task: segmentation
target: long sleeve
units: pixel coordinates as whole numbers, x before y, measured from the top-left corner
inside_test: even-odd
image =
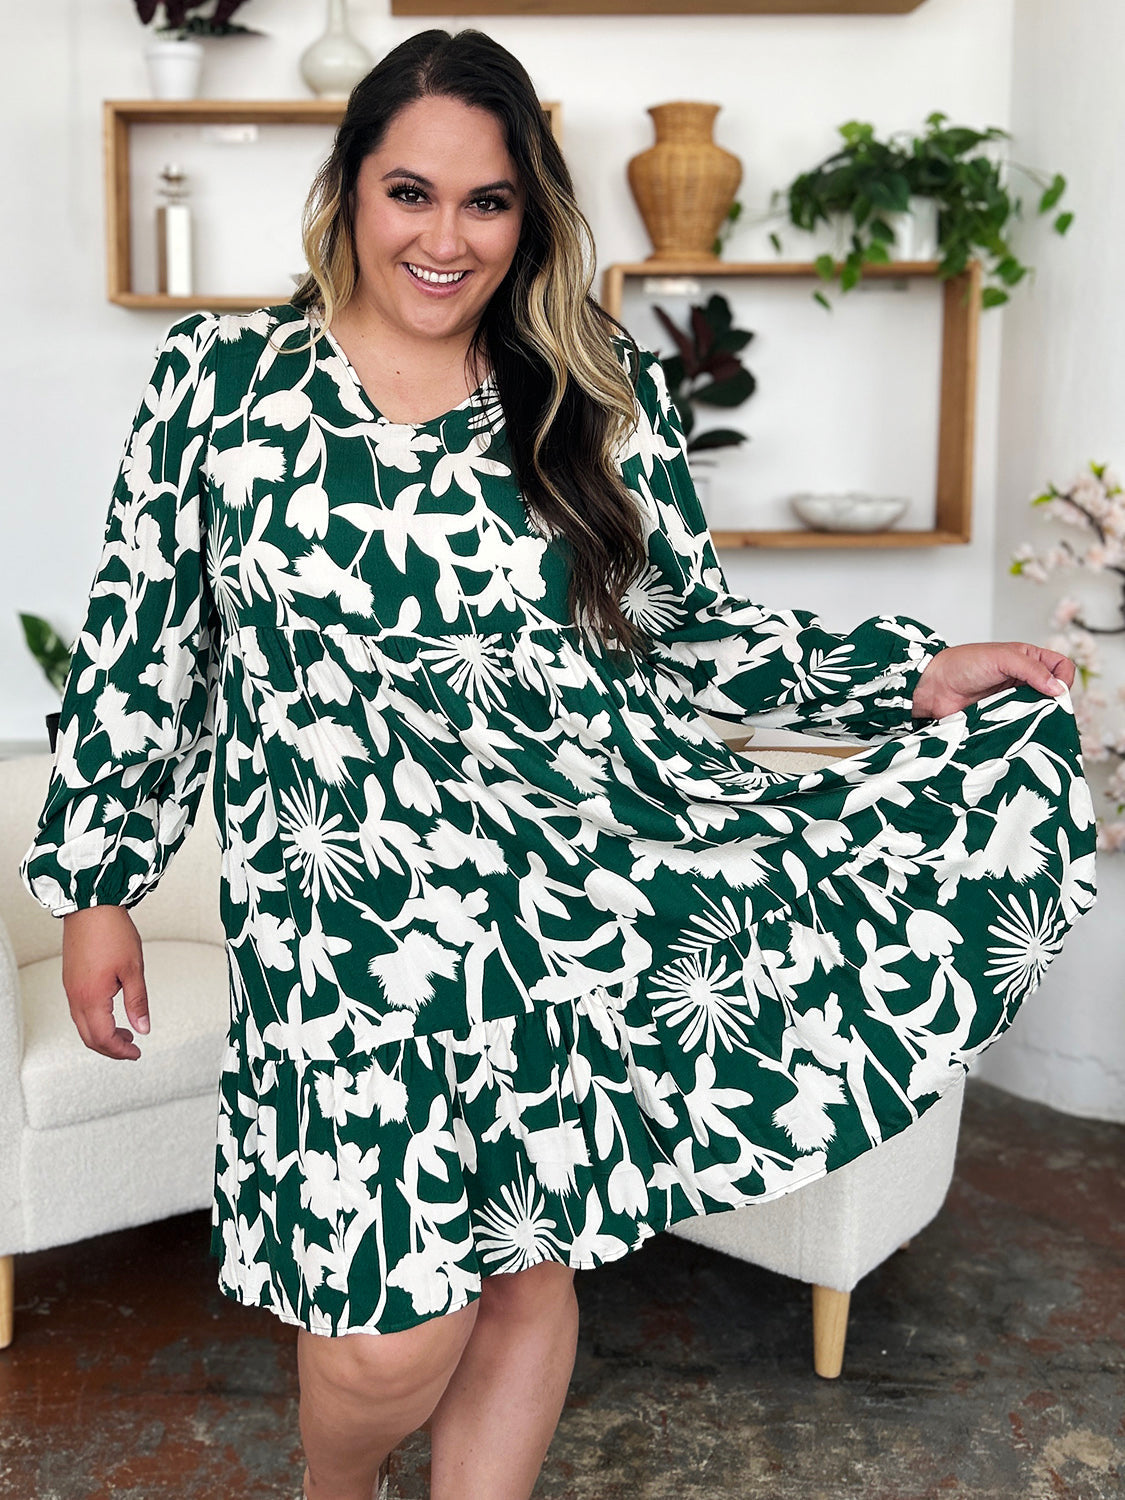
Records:
[[[20,862],[19,873],[30,894],[55,916],[98,905],[132,906],[156,885],[191,824],[205,784],[213,746],[220,624],[205,571],[204,460],[214,400],[214,376],[209,364],[219,320],[211,313],[194,313],[173,324],[157,348],[153,370],[137,408],[115,482],[87,611],[64,685],[55,755],[36,836]]]
[[[769,610],[731,592],[716,555],[689,470],[684,436],[657,355],[643,349],[636,390],[642,419],[618,459],[624,479],[641,499],[652,528],[647,537],[649,566],[622,599],[626,612],[654,637],[654,662],[671,672],[688,699],[702,712],[742,724],[807,730],[828,738],[875,739],[912,728],[912,696],[925,665],[948,644],[923,623],[909,617],[883,614],[864,619],[846,635],[828,632],[817,615],[806,610]]]

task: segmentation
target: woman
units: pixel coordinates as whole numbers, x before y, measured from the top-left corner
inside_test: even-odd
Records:
[[[30,893],[64,920],[64,983],[82,1039],[107,1057],[136,1058],[140,1048],[112,1014],[119,986],[129,1027],[149,1030],[141,948],[128,911],[157,881],[195,813],[213,752],[233,1014],[221,1085],[213,1241],[223,1292],[296,1324],[309,1500],[367,1500],[389,1449],[428,1423],[437,1500],[529,1496],[563,1405],[576,1346],[573,1270],[621,1257],[679,1218],[778,1196],[820,1176],[909,1125],[1006,1026],[1093,895],[1093,816],[1069,696],[1073,662],[1023,642],[949,646],[917,620],[880,615],[837,637],[806,611],[768,612],[728,591],[688,474],[682,438],[656,356],[637,348],[589,298],[588,229],[525,70],[492,40],[468,30],[421,32],[391,52],[356,89],[305,218],[310,274],[291,302],[238,318],[193,313],[163,340],[114,492],[101,562],[64,696],[58,750],[39,831],[20,868]],[[762,771],[730,751],[694,710],[872,742],[836,767],[798,778]]]

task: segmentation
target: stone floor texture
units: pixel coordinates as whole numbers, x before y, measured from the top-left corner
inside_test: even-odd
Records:
[[[961,1500],[1104,1500],[1125,1495],[1125,1127],[1062,1115],[972,1079],[968,1083],[956,1171],[946,1204],[930,1226],[860,1284],[853,1296],[843,1375],[829,1382],[812,1371],[809,1291],[803,1285],[664,1234],[613,1266],[579,1274],[580,1348],[568,1402],[535,1494],[537,1500]],[[261,1310],[243,1308],[220,1296],[207,1249],[209,1215],[198,1213],[16,1259],[16,1340],[0,1357],[0,1496],[29,1500],[297,1500],[301,1479],[294,1330]],[[396,1455],[395,1500],[425,1500],[426,1437],[416,1434]]]

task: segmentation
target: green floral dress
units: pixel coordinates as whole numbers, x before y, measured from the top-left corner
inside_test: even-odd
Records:
[[[649,563],[622,603],[657,639],[653,660],[618,661],[568,620],[566,541],[533,520],[518,489],[493,381],[439,419],[391,424],[374,409],[340,347],[286,303],[238,317],[197,312],[175,323],[162,342],[122,457],[86,617],[66,684],[56,756],[38,831],[19,868],[29,892],[56,915],[99,904],[135,905],[156,885],[194,817],[209,774],[222,851],[220,906],[230,960],[231,1016],[219,1101],[212,1245],[224,1294],[320,1334],[401,1329],[474,1300],[484,1277],[551,1259],[589,1268],[625,1255],[676,1220],[771,1199],[813,1181],[909,1126],[1008,1025],[1095,894],[1095,824],[1070,697],[1011,687],[936,721],[911,721],[913,687],[943,641],[915,619],[880,614],[837,636],[808,611],[770,611],[729,592],[691,482],[680,429],[655,355],[618,348],[637,385],[638,427],[617,458],[645,519]],[[766,771],[730,749],[695,710],[745,725],[794,727],[862,745],[858,753],[805,775]]]

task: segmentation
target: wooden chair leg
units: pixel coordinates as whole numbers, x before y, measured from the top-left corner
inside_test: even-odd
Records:
[[[14,1256],[8,1255],[0,1257],[0,1348],[6,1348],[12,1342],[13,1334],[14,1284]]]
[[[826,1378],[836,1378],[841,1374],[851,1293],[815,1284],[812,1289],[813,1336],[814,1346],[814,1368],[817,1374]]]

